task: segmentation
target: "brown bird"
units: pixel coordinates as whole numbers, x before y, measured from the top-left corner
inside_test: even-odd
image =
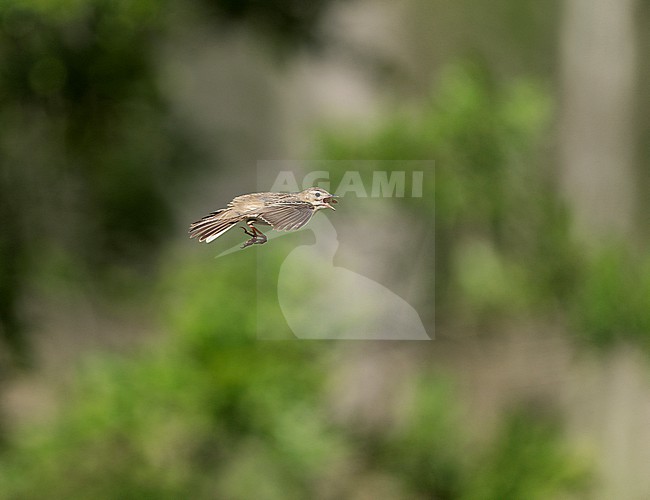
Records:
[[[246,194],[234,198],[224,209],[220,209],[205,216],[201,219],[191,224],[189,231],[190,238],[198,237],[199,242],[210,243],[240,222],[245,222],[250,230],[242,227],[245,233],[251,238],[244,243],[241,248],[256,244],[266,244],[267,238],[254,224],[268,225],[279,231],[290,231],[299,229],[307,223],[316,211],[326,208],[336,209],[331,205],[336,203],[335,196],[318,187],[312,187],[297,193],[280,193],[266,192]]]

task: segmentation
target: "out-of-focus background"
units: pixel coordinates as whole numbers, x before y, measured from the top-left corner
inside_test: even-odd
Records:
[[[650,497],[650,205],[649,2],[641,0],[492,1],[382,0],[4,0],[0,6],[0,499],[159,498],[545,499],[550,498],[638,499]],[[234,231],[207,247],[186,238],[188,224],[239,194],[259,189],[257,161],[284,158],[298,162],[341,160],[331,173],[334,187],[345,169],[371,175],[373,161],[436,160],[436,172],[426,172],[422,198],[363,199],[350,194],[329,217],[341,242],[335,264],[381,283],[414,305],[434,342],[293,341],[272,289],[257,286],[260,276],[271,281],[288,248],[302,240],[291,236],[218,259],[214,255],[243,241]],[[285,340],[260,340],[260,330]],[[259,269],[261,251],[269,268]]]

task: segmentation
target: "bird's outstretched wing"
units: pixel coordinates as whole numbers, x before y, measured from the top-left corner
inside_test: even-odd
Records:
[[[314,210],[311,204],[302,202],[288,202],[286,203],[279,203],[266,207],[263,212],[258,217],[272,226],[275,230],[282,231],[286,231],[297,230],[306,224],[312,217]]]

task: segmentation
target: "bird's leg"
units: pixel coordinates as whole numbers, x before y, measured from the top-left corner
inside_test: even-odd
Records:
[[[256,235],[257,239],[262,241],[257,242],[259,243],[257,244],[262,244],[266,242],[267,242],[267,236],[254,226],[250,225]]]
[[[267,242],[267,237],[260,231],[254,226],[252,221],[248,221],[247,224],[251,231],[249,232],[246,228],[242,228],[247,235],[252,237],[244,243],[241,248],[245,248],[251,245],[258,244],[263,244]]]
[[[242,227],[243,230],[245,234],[251,236],[251,238],[245,242],[244,243],[241,247],[242,249],[254,244],[255,244],[257,239],[254,232],[249,232],[246,228]]]

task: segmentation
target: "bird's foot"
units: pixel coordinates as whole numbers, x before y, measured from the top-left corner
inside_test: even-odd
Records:
[[[247,235],[252,237],[244,243],[241,247],[242,249],[252,245],[259,244],[263,244],[267,242],[267,237],[262,233],[258,231],[257,235],[248,231],[244,228],[242,228]]]
[[[255,244],[263,244],[267,242],[267,238],[253,237],[245,242],[241,247],[242,249]]]

